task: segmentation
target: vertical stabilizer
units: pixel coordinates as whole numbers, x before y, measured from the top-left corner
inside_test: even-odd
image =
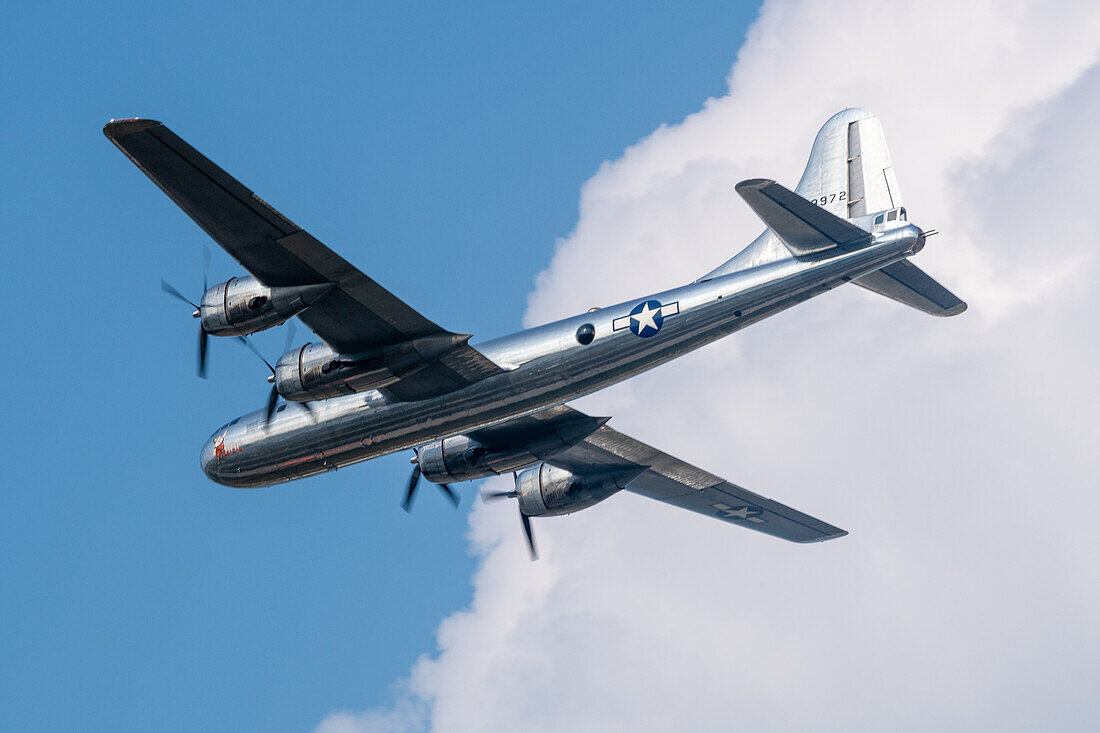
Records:
[[[901,197],[881,122],[874,114],[864,109],[852,108],[838,113],[828,120],[816,136],[805,170],[795,190],[797,194],[838,217],[847,219],[902,206]],[[790,257],[790,251],[770,230],[766,230],[741,252],[702,279],[710,278]]]
[[[847,126],[847,180],[848,184],[847,219],[889,209],[899,208],[903,205],[882,125],[876,116],[850,121]]]

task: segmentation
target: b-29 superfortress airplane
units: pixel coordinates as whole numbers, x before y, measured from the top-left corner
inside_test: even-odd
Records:
[[[258,487],[305,477],[410,448],[414,465],[403,504],[408,508],[421,475],[437,485],[457,504],[449,483],[513,472],[516,488],[499,496],[515,497],[533,558],[534,547],[529,518],[570,513],[591,506],[623,489],[794,542],[816,542],[843,536],[845,531],[740,487],[612,429],[604,417],[591,417],[564,403],[643,372],[849,281],[932,315],[949,316],[963,312],[967,305],[908,260],[923,248],[928,233],[908,221],[880,120],[864,109],[848,109],[833,116],[817,134],[804,174],[793,192],[769,179],[746,180],[735,189],[768,227],[746,249],[693,283],[474,345],[470,335],[448,331],[426,318],[290,221],[156,120],[114,120],[104,127],[105,135],[249,273],[206,289],[192,314],[200,320],[200,374],[208,335],[241,337],[299,318],[322,340],[287,351],[271,369],[274,386],[267,408],[237,418],[215,431],[200,453],[203,470],[213,481],[233,487]]]

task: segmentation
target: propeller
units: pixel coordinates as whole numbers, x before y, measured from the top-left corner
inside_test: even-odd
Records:
[[[410,512],[413,501],[422,473],[418,455],[414,449],[414,454],[410,460],[414,465],[408,481],[404,497],[401,504],[402,508],[407,512]],[[445,483],[437,483],[436,486],[455,507],[459,506],[459,498],[449,484]]]
[[[161,283],[162,290],[169,295],[193,307],[192,317],[200,319],[198,340],[197,359],[197,375],[201,378],[206,378],[206,359],[208,335],[201,322],[201,306],[193,302],[185,296],[181,292],[162,278]],[[203,282],[203,289],[201,293],[205,294],[208,288],[208,276],[210,260],[210,252],[209,248],[204,247]]]
[[[265,365],[271,373],[267,380],[273,384],[267,401],[265,416],[265,424],[269,423],[274,412],[279,396],[277,385],[275,381],[276,370],[255,345],[247,337],[242,335],[237,337],[239,341],[253,352]]]
[[[279,396],[275,367],[269,362],[251,340],[244,335],[236,337],[239,341],[253,352],[265,365],[271,373],[267,379],[272,386],[268,396],[265,412],[265,425],[269,424],[275,411]],[[288,323],[286,338],[284,344],[284,353],[289,351],[295,335],[295,330],[294,322]],[[308,402],[299,402],[303,407],[312,415],[313,409]]]
[[[530,517],[523,512],[520,505],[519,512],[521,521],[529,550],[531,561],[538,560],[538,556],[533,536]],[[518,498],[518,490],[514,489],[510,491],[483,492],[481,495],[484,501],[492,501],[505,498]],[[514,481],[518,484],[518,474],[513,472]]]

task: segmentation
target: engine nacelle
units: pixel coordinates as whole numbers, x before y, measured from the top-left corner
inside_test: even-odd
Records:
[[[446,483],[469,480],[507,473],[528,467],[538,459],[527,445],[499,446],[489,446],[463,435],[457,435],[419,447],[417,454],[424,478],[435,483]]]
[[[202,296],[200,311],[203,330],[212,335],[223,336],[235,336],[251,334],[283,323],[315,302],[335,285],[330,283],[296,286],[267,287],[253,277],[231,279],[208,289]]]
[[[418,447],[417,454],[423,477],[435,483],[446,483],[469,480],[508,473],[526,468],[581,442],[606,422],[607,418],[593,417],[579,413],[572,413],[564,418],[559,416],[541,420],[535,416],[476,431],[477,439],[464,435],[453,436]]]
[[[542,462],[519,473],[516,482],[516,493],[522,513],[530,517],[547,516],[567,514],[587,508],[607,498],[621,489],[637,473],[581,475]]]
[[[469,334],[440,334],[407,341],[367,353],[351,355],[339,353],[324,343],[309,343],[285,353],[278,361],[275,368],[275,378],[278,391],[285,399],[300,402],[339,396],[381,388],[430,365],[436,357],[469,339]]]

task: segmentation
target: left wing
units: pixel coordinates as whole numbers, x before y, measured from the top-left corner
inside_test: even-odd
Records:
[[[624,487],[639,494],[773,536],[800,543],[817,542],[845,536],[847,532],[782,504],[754,493],[629,437],[604,424],[579,443],[547,459],[547,463],[579,474],[643,470]]]
[[[268,287],[331,283],[337,286],[298,316],[322,339],[340,353],[363,353],[428,336],[453,336],[457,345],[410,375],[384,389],[401,400],[418,400],[447,393],[503,371],[495,364],[467,344],[468,336],[453,334],[430,321],[274,209],[158,121],[142,119],[114,121],[106,125],[103,133],[186,213],[251,274]]]

